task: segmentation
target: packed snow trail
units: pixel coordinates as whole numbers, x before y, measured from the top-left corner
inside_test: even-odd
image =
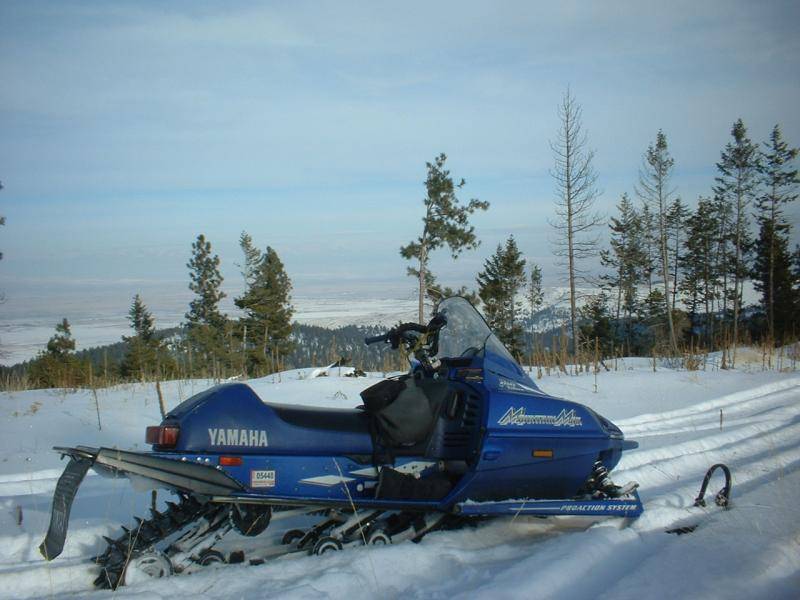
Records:
[[[231,565],[120,588],[117,592],[90,592],[95,574],[85,561],[102,548],[101,535],[112,535],[134,515],[146,512],[150,494],[135,492],[127,481],[88,477],[76,497],[65,554],[46,564],[35,551],[45,531],[53,488],[63,465],[48,447],[58,444],[102,444],[141,449],[144,427],[159,421],[155,393],[146,387],[128,386],[98,392],[104,429],[98,432],[93,397],[88,391],[66,394],[38,391],[0,395],[0,598],[126,598],[264,597],[287,598],[636,598],[797,598],[800,581],[800,376],[774,373],[651,371],[648,365],[629,360],[626,370],[600,374],[598,393],[593,393],[594,377],[547,377],[538,382],[547,392],[587,404],[616,422],[629,438],[640,441],[640,449],[626,452],[612,477],[619,483],[638,480],[646,512],[637,520],[576,518],[502,518],[465,530],[431,533],[419,544],[361,547],[322,556],[292,555],[257,566]],[[264,400],[351,407],[359,403],[358,392],[375,380],[337,377],[305,378],[297,371],[249,382]],[[708,509],[692,507],[706,468],[717,462],[727,463],[733,471],[732,508],[726,512],[713,504],[713,496],[722,485],[722,475],[715,475],[708,489]],[[171,382],[163,386],[171,405],[206,386],[205,382]],[[667,535],[664,530],[688,524],[699,526],[692,534]],[[268,543],[283,531],[268,531],[246,543]]]

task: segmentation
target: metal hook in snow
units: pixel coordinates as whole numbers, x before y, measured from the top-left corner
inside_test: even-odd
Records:
[[[715,504],[726,509],[729,508],[730,494],[732,486],[730,469],[724,464],[718,463],[709,468],[705,476],[699,493],[693,505],[697,507],[705,507],[706,505],[704,498],[710,479],[717,468],[721,468],[725,477],[725,486],[715,495]]]

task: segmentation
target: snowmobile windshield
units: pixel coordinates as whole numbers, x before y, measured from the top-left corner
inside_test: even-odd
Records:
[[[452,297],[444,300],[438,305],[437,314],[445,316],[446,324],[439,332],[437,357],[443,358],[468,357],[484,353],[486,349],[511,361],[516,362],[513,357],[491,330],[483,318],[467,299],[460,297]]]

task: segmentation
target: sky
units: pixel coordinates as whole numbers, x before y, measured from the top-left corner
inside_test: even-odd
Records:
[[[797,2],[301,2],[37,2],[4,0],[0,6],[0,213],[8,220],[0,232],[0,288],[17,316],[25,314],[30,299],[57,304],[66,292],[96,294],[114,288],[125,298],[146,289],[150,303],[187,286],[190,245],[199,232],[205,234],[221,257],[227,289],[240,288],[238,236],[246,229],[260,247],[273,246],[284,260],[297,295],[370,294],[377,297],[413,294],[398,248],[420,234],[426,162],[445,151],[452,175],[467,180],[460,197],[488,200],[492,208],[472,219],[483,245],[453,263],[442,250],[432,264],[443,283],[474,285],[474,275],[497,245],[512,233],[527,257],[543,266],[546,284],[555,285],[563,278],[551,255],[554,188],[550,145],[558,130],[557,105],[568,85],[580,104],[598,178],[598,209],[609,215],[622,192],[632,193],[643,154],[660,128],[666,133],[675,164],[673,182],[677,193],[691,205],[714,184],[715,164],[737,118],[743,119],[753,140],[765,140],[777,122],[789,142],[800,146],[800,36],[796,35],[800,6]]]

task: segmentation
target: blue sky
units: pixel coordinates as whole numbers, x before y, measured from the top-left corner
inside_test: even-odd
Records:
[[[426,161],[446,151],[453,174],[468,180],[463,195],[491,201],[490,211],[473,219],[484,246],[451,265],[443,252],[433,263],[445,283],[470,285],[484,258],[511,232],[527,255],[544,266],[547,284],[560,281],[550,255],[553,190],[549,141],[556,136],[556,105],[568,84],[581,104],[601,189],[598,207],[609,213],[623,191],[632,192],[643,152],[660,127],[666,133],[676,162],[674,181],[678,194],[691,203],[711,187],[716,162],[735,118],[743,118],[754,140],[763,140],[777,122],[790,142],[800,146],[800,43],[796,31],[800,10],[797,2],[452,2],[279,3],[193,2],[4,2],[0,3],[0,182],[0,211],[8,220],[0,235],[0,287],[10,299],[25,286],[51,291],[62,285],[119,285],[133,293],[143,286],[184,284],[191,241],[204,232],[221,256],[228,285],[238,285],[238,233],[245,228],[260,246],[273,245],[284,259],[298,294],[318,294],[352,289],[404,293],[413,287],[397,249],[418,234]]]

